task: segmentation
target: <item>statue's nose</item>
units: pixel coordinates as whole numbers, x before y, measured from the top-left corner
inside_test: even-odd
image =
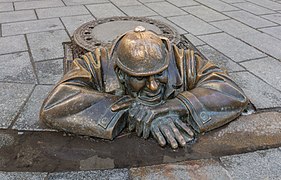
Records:
[[[155,91],[157,90],[159,85],[156,81],[154,77],[155,76],[150,76],[148,79],[147,86],[150,90]]]

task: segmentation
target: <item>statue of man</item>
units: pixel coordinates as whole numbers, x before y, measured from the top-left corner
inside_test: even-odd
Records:
[[[184,145],[193,139],[195,133],[200,133],[212,130],[225,124],[238,117],[248,104],[248,100],[243,92],[229,77],[225,72],[209,61],[201,57],[191,49],[186,50],[180,49],[170,43],[168,39],[159,36],[150,31],[146,31],[143,27],[137,27],[134,31],[130,31],[120,36],[113,45],[109,53],[106,48],[98,48],[93,52],[87,53],[80,58],[75,59],[70,70],[54,88],[43,103],[40,116],[42,121],[49,126],[56,129],[78,134],[98,137],[108,139],[113,139],[127,126],[130,131],[136,131],[137,135],[147,139],[151,133],[161,146],[168,144],[173,148]]]

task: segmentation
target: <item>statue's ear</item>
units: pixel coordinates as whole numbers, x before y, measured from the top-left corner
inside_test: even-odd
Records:
[[[170,42],[168,38],[164,37],[160,36],[162,37],[160,37],[168,52],[170,52],[171,48],[171,46]]]

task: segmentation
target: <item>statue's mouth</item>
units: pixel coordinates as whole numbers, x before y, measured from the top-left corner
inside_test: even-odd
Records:
[[[144,103],[144,104],[151,105],[156,105],[162,102],[163,98],[164,90],[164,86],[162,85],[158,90],[154,91],[150,91],[147,89],[145,89],[139,94],[138,99]]]

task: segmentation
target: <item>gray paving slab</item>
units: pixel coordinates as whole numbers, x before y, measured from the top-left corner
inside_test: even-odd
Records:
[[[161,165],[143,167],[135,168],[131,168],[130,171],[131,179],[135,180],[144,179],[142,180],[159,179],[164,180],[179,179],[183,180],[186,179],[190,180],[205,179],[215,179],[226,180],[231,179],[231,178],[228,173],[217,161],[211,159],[208,159],[204,160],[196,160],[180,163]]]
[[[184,36],[195,46],[200,46],[205,44],[207,44],[195,36],[191,34],[185,34]]]
[[[63,59],[57,59],[59,60],[54,60],[48,61],[38,62],[35,64],[36,70],[38,76],[39,82],[39,84],[55,84],[62,78],[63,74]]]
[[[281,62],[272,58],[268,57],[260,59],[249,61],[241,63],[246,69],[262,79],[280,91],[281,91]]]
[[[115,4],[115,5],[119,7],[122,6],[132,6],[141,5],[141,3],[136,0],[111,0],[111,2]]]
[[[194,1],[195,0],[183,0],[185,1],[179,0],[166,0],[169,2],[179,7],[191,6],[198,5],[199,5],[199,3]]]
[[[213,33],[220,32],[222,31],[220,30],[198,18],[191,15],[184,15],[186,16],[181,16],[171,17],[167,19],[184,29],[188,32],[192,33],[194,35],[200,35]]]
[[[191,6],[193,7],[189,7],[181,8],[184,10],[191,14],[192,14],[197,17],[203,20],[208,22],[212,21],[216,21],[228,19],[230,18],[226,16],[205,6]]]
[[[89,4],[93,4],[106,3],[110,1],[108,0],[93,0],[95,1],[91,0],[63,0],[63,1],[67,6],[70,5],[76,5]]]
[[[70,40],[65,30],[60,30],[56,31],[42,32],[38,33],[28,34],[27,37],[30,47],[31,51],[34,61],[38,61],[52,59],[62,58],[64,57],[64,53],[62,43],[63,42],[71,41]]]
[[[88,171],[79,171],[57,173],[51,173],[48,175],[48,179],[51,180],[60,180],[62,179],[75,180],[79,179],[84,180],[103,179],[116,180],[125,180],[129,179],[129,174],[128,169],[115,169],[111,170],[106,170]]]
[[[256,15],[260,15],[274,13],[276,12],[269,9],[262,7],[258,5],[254,4],[250,2],[243,2],[241,3],[236,3],[233,5],[239,8],[249,12]]]
[[[90,14],[88,10],[83,6],[69,6],[65,7],[57,7],[53,8],[37,9],[36,11],[39,18],[40,19],[48,18],[61,17],[68,16],[83,15]]]
[[[199,38],[208,44],[236,62],[263,57],[265,57],[265,54],[237,39],[236,39],[229,35],[224,33],[218,33],[220,34],[215,34],[199,36],[201,37]]]
[[[65,17],[61,17],[61,19],[66,28],[66,29],[71,36],[72,36],[75,30],[83,24],[90,21],[95,20],[95,18],[91,15],[83,15],[81,16],[73,16]]]
[[[169,25],[175,29],[176,29],[176,31],[180,34],[184,34],[188,32],[178,26],[172,22],[161,16],[150,16],[152,17],[148,17],[152,19],[158,20],[165,23]]]
[[[40,172],[8,172],[0,171],[0,179],[3,180],[20,180],[18,179],[23,180],[44,180],[46,178],[47,174],[48,173]]]
[[[160,15],[164,17],[174,16],[187,14],[186,12],[175,6],[174,5],[167,2],[156,2],[154,3],[146,3],[145,5],[147,6],[156,12]]]
[[[21,22],[14,23],[2,24],[2,35],[5,36],[15,35],[19,34],[23,34],[39,32],[55,30],[64,29],[64,28],[59,18],[56,18],[52,19],[48,19],[31,21]]]
[[[225,14],[231,17],[248,25],[254,28],[258,28],[272,26],[278,25],[274,23],[259,17],[259,16],[254,15],[245,11],[234,11],[232,12],[225,12]]]
[[[266,15],[262,16],[264,18],[279,24],[281,24],[281,13],[277,13],[277,14]]]
[[[13,5],[12,3],[0,3],[0,12],[9,11],[13,11],[14,10]]]
[[[51,7],[64,6],[63,2],[60,0],[54,0],[42,1],[38,0],[40,1],[30,1],[16,2],[14,3],[15,7],[15,10],[32,9],[43,8]]]
[[[52,88],[54,86],[50,85],[37,85],[34,90],[31,96],[21,112],[12,129],[21,130],[43,131],[55,131],[55,130],[47,128],[40,120],[39,122],[39,115],[40,109],[44,100],[47,96],[49,92]]]
[[[198,0],[196,1],[207,6],[208,7],[209,7],[215,10],[223,12],[224,11],[230,11],[237,10],[239,9],[231,5],[221,1],[217,0],[211,0],[213,1],[207,0]]]
[[[86,6],[96,18],[104,18],[114,16],[124,16],[125,14],[117,8],[117,7],[110,3],[105,3],[107,4],[102,4],[86,5]]]
[[[233,179],[250,179],[254,180],[263,179],[276,179],[276,180],[281,178],[281,152],[277,149],[269,149],[271,150],[267,150],[257,151],[252,153],[248,153],[230,156],[228,156],[220,158],[225,167],[228,171]]]
[[[0,128],[2,128],[7,129],[10,125],[16,116],[19,112],[24,103],[27,99],[32,91],[34,85],[30,84],[7,83],[5,83],[1,82],[0,85]]]
[[[30,60],[29,54],[26,52],[22,52],[20,53],[8,54],[0,56],[0,80],[2,81],[9,82],[13,82],[32,83],[36,83],[36,81],[32,66]]]
[[[259,30],[272,36],[281,40],[281,26],[276,26],[278,27],[271,27],[259,29]]]
[[[266,53],[269,54],[277,59],[281,59],[281,50],[280,52],[281,46],[281,41],[269,35],[258,31],[233,20],[227,20],[225,21],[215,22],[211,24],[226,32],[237,38],[241,39],[251,45],[255,47],[261,51]]]
[[[273,10],[281,10],[281,4],[268,0],[246,0],[251,2],[253,3],[267,8]]]
[[[126,6],[120,7],[121,10],[129,16],[153,16],[158,14],[156,13],[152,10],[143,5],[138,5],[136,6]]]
[[[0,15],[0,23],[16,22],[19,21],[33,20],[37,19],[34,11],[32,10],[26,10],[22,11],[17,11],[5,12],[1,12]]]
[[[281,107],[281,93],[263,81],[248,72],[238,72],[234,73],[230,73],[230,75],[235,81],[243,90],[257,109],[272,108],[277,107]]]
[[[25,39],[23,35],[19,35],[15,36],[5,37],[0,37],[0,54],[3,54],[16,52],[21,51],[26,51],[28,49],[27,46]]]
[[[228,71],[229,72],[241,71],[245,70],[245,69],[236,63],[231,60],[227,57],[213,48],[208,45],[204,45],[204,46],[197,47],[198,49],[203,55],[221,68]]]

